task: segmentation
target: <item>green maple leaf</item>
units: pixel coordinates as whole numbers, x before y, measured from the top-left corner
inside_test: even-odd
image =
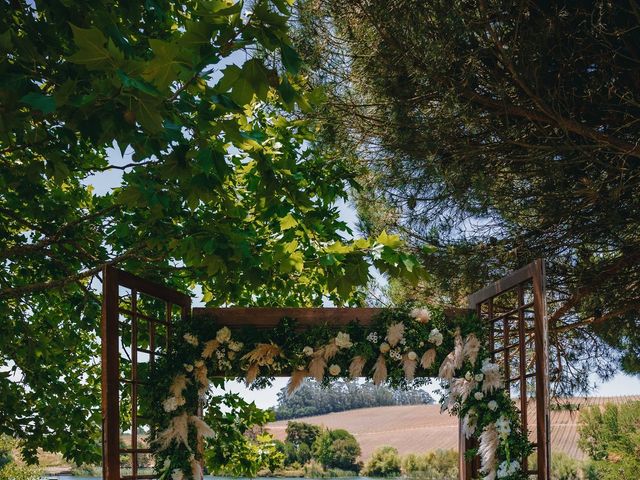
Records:
[[[280,227],[282,230],[286,230],[295,227],[298,223],[296,219],[290,214],[289,214],[284,217],[280,219]]]
[[[101,31],[95,27],[87,29],[70,24],[73,33],[74,41],[79,50],[67,59],[73,63],[84,65],[90,70],[102,70],[105,66],[113,65],[113,59],[110,50],[106,48],[107,39]]]
[[[53,96],[44,95],[40,93],[32,92],[23,96],[20,101],[29,105],[35,110],[40,110],[43,114],[47,114],[56,111],[56,102]]]
[[[148,62],[146,67],[142,75],[144,79],[162,89],[168,88],[173,82],[177,80],[178,74],[183,63],[177,58],[179,54],[179,48],[176,44],[155,39],[150,39],[149,43],[154,53],[154,58]]]
[[[134,104],[133,107],[137,119],[143,127],[151,132],[159,132],[162,128],[163,118],[161,114],[161,103],[158,99],[145,94],[141,93]]]

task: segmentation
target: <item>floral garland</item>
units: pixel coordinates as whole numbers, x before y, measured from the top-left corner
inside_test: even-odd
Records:
[[[442,409],[461,417],[466,438],[477,438],[479,447],[467,453],[480,455],[484,480],[499,478],[511,480],[529,478],[522,470],[520,461],[531,453],[532,447],[521,427],[518,409],[504,389],[504,379],[499,366],[490,361],[482,341],[486,334],[474,314],[453,319],[445,317],[443,310],[435,307],[416,308],[406,307],[384,310],[366,327],[355,321],[341,328],[323,325],[299,331],[294,320],[284,318],[276,328],[265,331],[250,329],[235,332],[211,319],[183,322],[174,334],[173,348],[156,364],[151,374],[153,388],[147,397],[152,415],[151,443],[156,459],[156,469],[160,479],[185,480],[202,478],[201,464],[207,440],[215,442],[216,432],[196,414],[207,405],[210,378],[222,376],[242,378],[255,389],[267,386],[274,377],[284,372],[290,375],[288,391],[292,395],[306,377],[310,377],[328,385],[333,379],[365,377],[377,384],[385,383],[402,388],[414,388],[428,382],[429,377],[439,377],[443,386]]]

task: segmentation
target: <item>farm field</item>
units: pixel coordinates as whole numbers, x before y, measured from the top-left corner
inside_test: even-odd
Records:
[[[361,459],[366,461],[379,446],[389,445],[397,448],[400,454],[421,453],[439,449],[457,449],[458,433],[458,419],[447,414],[440,414],[440,405],[412,405],[368,408],[303,418],[297,420],[324,426],[331,429],[344,428],[356,437],[362,449]],[[554,409],[550,412],[551,420],[551,452],[563,452],[577,459],[583,459],[587,457],[578,447],[578,434],[577,429],[580,410]],[[580,408],[590,405],[603,405],[608,402],[617,403],[632,401],[640,401],[640,396],[622,396],[620,397],[599,397],[563,399],[560,403],[573,405]],[[288,420],[269,423],[268,429],[277,439],[284,440]],[[535,425],[535,405],[532,401],[528,407],[529,423]],[[557,405],[559,401],[552,401],[552,406]]]

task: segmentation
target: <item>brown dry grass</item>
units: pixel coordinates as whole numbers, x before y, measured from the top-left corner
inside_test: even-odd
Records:
[[[324,426],[331,429],[344,428],[356,437],[362,448],[362,458],[365,462],[378,447],[388,445],[395,447],[403,455],[410,453],[422,453],[439,449],[458,449],[458,419],[447,414],[440,414],[440,405],[414,405],[412,406],[398,406],[361,409],[304,418],[296,420]],[[578,435],[577,428],[580,411],[552,410],[550,414],[551,420],[551,452],[563,452],[577,459],[585,459],[585,455],[577,446]],[[566,399],[562,403],[580,404],[580,407],[611,402],[617,403],[636,400],[640,400],[640,396],[632,397],[606,397]],[[287,421],[279,421],[269,424],[268,429],[277,439],[284,440]],[[528,409],[529,425],[535,425],[535,404],[530,403]],[[530,436],[535,442],[535,433]]]

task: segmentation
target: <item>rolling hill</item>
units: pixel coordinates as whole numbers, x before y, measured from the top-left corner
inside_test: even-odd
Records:
[[[366,461],[377,447],[388,445],[397,448],[400,454],[421,453],[439,449],[457,449],[458,419],[447,414],[440,414],[440,405],[408,405],[367,408],[296,419],[296,420],[324,426],[331,429],[343,428],[351,432],[358,440],[362,449],[362,459]],[[554,408],[551,412],[551,452],[561,451],[577,459],[583,459],[587,457],[577,446],[578,435],[577,428],[580,412]],[[589,405],[603,405],[608,402],[617,403],[632,401],[640,401],[640,396],[624,396],[620,397],[598,397],[562,399],[561,404],[572,404],[579,409]],[[287,421],[279,421],[268,424],[268,429],[277,439],[284,440]],[[535,425],[535,410],[533,403],[529,408],[529,423]]]

